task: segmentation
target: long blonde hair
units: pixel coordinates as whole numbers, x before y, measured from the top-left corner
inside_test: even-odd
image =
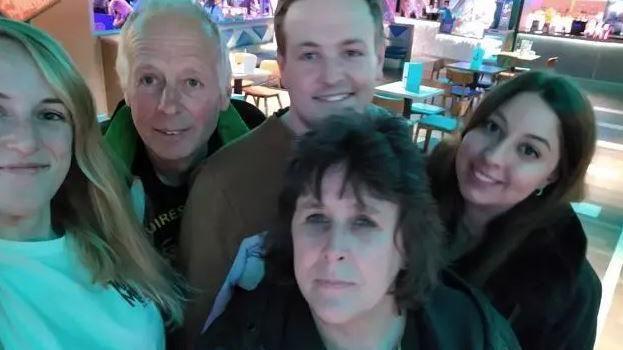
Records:
[[[92,273],[94,283],[119,288],[133,296],[153,300],[173,325],[181,324],[183,312],[183,290],[180,277],[160,257],[148,241],[131,207],[128,190],[114,165],[101,135],[90,90],[63,48],[45,33],[27,24],[0,18],[0,37],[16,42],[28,52],[56,95],[64,104],[69,111],[74,136],[73,155],[70,168],[65,180],[51,201],[52,225],[56,228],[62,228],[71,236],[81,260]]]

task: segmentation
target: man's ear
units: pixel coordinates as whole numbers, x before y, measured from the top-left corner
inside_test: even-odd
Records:
[[[226,92],[224,92],[220,94],[219,105],[219,110],[222,112],[226,111],[229,107],[230,103],[230,93]],[[230,91],[230,90],[231,89],[227,90]]]
[[[278,65],[280,73],[280,83],[282,88],[287,88],[286,84],[287,74],[285,76],[284,73],[286,61],[285,57],[282,54],[278,53],[277,58]]]
[[[376,80],[378,81],[382,81],[383,79],[383,73],[384,59],[386,46],[383,38],[380,43],[376,45],[377,66],[376,69]]]

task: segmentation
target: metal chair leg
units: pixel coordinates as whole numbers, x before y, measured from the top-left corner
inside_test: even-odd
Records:
[[[417,139],[420,129],[420,124],[418,123],[412,137],[412,142],[416,143],[417,145]]]
[[[425,153],[427,153],[429,144],[430,143],[430,139],[432,135],[432,130],[427,128],[424,142],[423,151]]]

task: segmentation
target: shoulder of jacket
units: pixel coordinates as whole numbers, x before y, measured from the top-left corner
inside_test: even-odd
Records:
[[[265,127],[270,125],[266,122],[250,132],[229,144],[225,145],[215,153],[209,157],[198,167],[193,176],[193,183],[201,182],[204,183],[220,182],[227,183],[236,183],[238,177],[247,177],[250,170],[243,165],[248,161],[255,160],[259,157],[269,157],[271,156],[265,148],[265,142],[270,136],[270,131]]]
[[[447,312],[443,312],[451,319],[456,316],[458,308],[467,315],[471,314],[473,318],[481,319],[481,327],[484,335],[485,349],[490,350],[516,350],[521,348],[509,322],[496,310],[485,295],[479,290],[471,286],[455,274],[449,271],[444,271],[442,279],[444,285],[439,289],[440,297],[452,301],[451,305],[445,305],[440,308],[448,309],[449,306],[453,308]],[[438,300],[441,304],[444,300]]]

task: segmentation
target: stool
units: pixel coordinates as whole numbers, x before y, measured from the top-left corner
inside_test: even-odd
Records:
[[[425,154],[428,150],[428,148],[432,134],[432,131],[436,130],[441,132],[443,137],[445,133],[453,133],[458,130],[459,124],[458,120],[456,118],[440,115],[426,115],[418,120],[416,129],[413,136],[414,142],[417,142],[417,139],[420,129],[426,130],[425,138],[423,148],[422,150]]]

